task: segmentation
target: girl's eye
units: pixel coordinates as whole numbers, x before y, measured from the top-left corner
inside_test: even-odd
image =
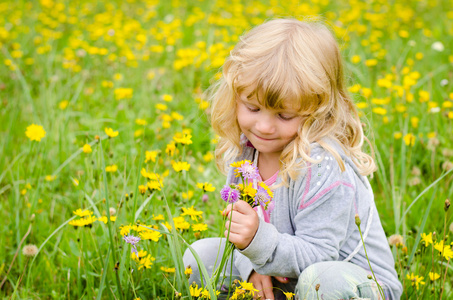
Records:
[[[282,114],[278,114],[279,118],[286,121],[293,119],[295,116],[291,115]]]
[[[258,112],[260,109],[258,107],[250,106],[245,106],[247,107],[249,111],[254,112]]]

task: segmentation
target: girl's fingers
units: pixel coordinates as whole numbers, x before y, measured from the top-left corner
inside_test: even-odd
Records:
[[[274,278],[278,281],[282,283],[288,283],[289,281],[290,280],[286,277],[275,276]]]
[[[264,295],[264,299],[269,299],[274,300],[274,296],[273,289],[272,280],[270,276],[266,276],[263,280],[262,287]]]
[[[222,213],[222,215],[227,216],[231,211],[232,210],[239,212],[243,214],[249,214],[254,213],[254,211],[248,203],[242,200],[240,200],[233,204],[230,204],[226,207]]]

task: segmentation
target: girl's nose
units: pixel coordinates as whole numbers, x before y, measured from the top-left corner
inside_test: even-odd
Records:
[[[275,129],[273,117],[266,114],[263,114],[257,119],[256,124],[256,129],[260,132],[258,133],[267,134],[273,134],[275,131]]]

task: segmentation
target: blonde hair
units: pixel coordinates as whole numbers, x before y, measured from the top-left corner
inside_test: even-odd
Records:
[[[262,96],[257,100],[268,109],[283,109],[289,100],[292,106],[297,107],[302,119],[295,138],[283,150],[280,157],[280,174],[283,184],[288,185],[288,176],[294,181],[308,162],[315,162],[310,156],[310,144],[316,142],[335,157],[343,172],[345,167],[339,153],[322,139],[328,137],[340,144],[346,155],[350,156],[362,175],[372,174],[376,168],[373,158],[362,151],[363,142],[366,140],[356,108],[345,87],[342,63],[338,45],[333,35],[325,25],[318,21],[303,22],[293,19],[276,19],[257,26],[241,38],[224,63],[222,78],[207,91],[212,102],[211,115],[211,123],[215,132],[220,138],[215,154],[217,165],[222,172],[226,172],[226,163],[239,155],[243,151],[240,141],[241,132],[236,115],[236,99],[245,90],[253,89],[251,95]]]

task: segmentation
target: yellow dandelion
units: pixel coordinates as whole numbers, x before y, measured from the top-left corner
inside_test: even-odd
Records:
[[[143,185],[139,185],[138,188],[140,193],[143,194],[147,191],[147,187]]]
[[[173,100],[173,96],[168,94],[164,94],[163,96],[162,94],[162,100],[166,101],[167,102],[171,102]]]
[[[189,266],[185,269],[184,273],[185,275],[189,275],[193,274],[193,270],[192,270],[191,266]]]
[[[53,181],[55,180],[57,176],[55,175],[46,175],[45,178],[45,180],[51,182],[49,181]]]
[[[59,102],[59,106],[58,104],[60,110],[64,110],[68,107],[69,103],[69,101],[67,100],[61,100],[63,101]]]
[[[190,164],[186,162],[182,161],[177,162],[173,161],[172,160],[172,165],[173,169],[177,172],[185,171],[189,171],[190,167]]]
[[[88,153],[87,154],[92,152],[92,148],[91,145],[87,144],[85,144],[82,148],[82,150],[84,153]]]
[[[407,146],[414,146],[416,138],[417,137],[413,134],[411,133],[407,133],[409,134],[406,134],[403,138],[404,141]]]
[[[440,275],[437,273],[429,272],[429,277],[431,281],[434,281],[440,278]]]
[[[190,216],[190,218],[194,221],[198,221],[198,217],[201,217],[203,213],[203,211],[198,211],[192,206],[189,208],[182,208],[183,212],[181,215],[182,216]]]
[[[46,136],[46,132],[42,126],[41,125],[31,124],[26,129],[25,135],[32,141],[36,141],[40,142],[42,138],[43,138]]]
[[[196,232],[199,232],[206,231],[208,228],[207,224],[201,223],[197,224],[192,224],[192,230]]]
[[[112,173],[117,171],[118,169],[118,167],[115,163],[114,165],[108,166],[106,166],[105,170],[106,172],[110,172]]]
[[[118,136],[119,132],[117,131],[115,131],[111,128],[105,128],[105,133],[106,133],[108,137],[112,138]]]

